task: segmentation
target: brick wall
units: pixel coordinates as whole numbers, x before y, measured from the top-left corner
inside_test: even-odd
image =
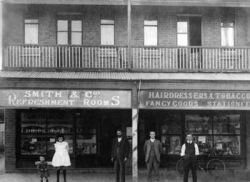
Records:
[[[100,18],[115,19],[115,44],[121,46],[127,44],[127,11],[125,6],[62,6],[60,7],[51,5],[37,6],[29,6],[25,5],[21,6],[12,6],[8,5],[7,7],[8,17],[5,13],[6,22],[5,25],[6,29],[5,33],[7,38],[5,41],[11,44],[16,43],[20,44],[23,43],[24,28],[23,23],[24,17],[39,17],[39,40],[40,44],[56,44],[56,21],[58,12],[75,12],[82,13],[83,19],[83,44],[88,45],[100,45]],[[176,7],[162,7],[148,6],[145,7],[139,6],[132,7],[132,44],[136,46],[144,46],[143,20],[158,20],[158,46],[175,46],[177,41],[176,32],[177,27],[176,26],[177,16],[185,14],[190,15],[194,14],[202,16],[202,45],[207,46],[220,46],[220,23],[222,8],[198,8]],[[244,46],[248,44],[247,33],[249,28],[246,23],[248,20],[247,14],[245,10],[241,8],[235,8],[235,22],[236,26],[235,33],[235,45],[240,46]]]
[[[9,109],[5,109],[5,115],[4,113],[5,121],[5,168],[6,172],[10,172],[14,170],[16,167],[16,111],[14,110]]]

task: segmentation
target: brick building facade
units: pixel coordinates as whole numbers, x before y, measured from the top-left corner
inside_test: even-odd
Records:
[[[34,168],[33,163],[39,155],[45,155],[50,159],[52,155],[54,138],[57,133],[64,133],[71,146],[72,168],[111,168],[109,145],[117,128],[121,128],[130,140],[132,148],[128,168],[133,168],[133,175],[137,175],[137,168],[144,166],[142,146],[150,130],[155,130],[164,147],[162,167],[173,167],[179,158],[179,147],[185,141],[185,132],[193,132],[204,156],[213,147],[230,168],[249,169],[249,112],[250,108],[249,85],[250,54],[249,50],[250,38],[250,24],[249,3],[232,4],[226,1],[207,4],[187,2],[173,4],[169,1],[131,1],[131,7],[122,1],[100,2],[79,1],[65,2],[57,1],[41,3],[35,0],[23,1],[14,0],[3,2],[3,69],[0,74],[1,83],[0,88],[1,95],[0,106],[5,110],[6,172],[26,168]],[[37,35],[37,42],[30,44],[25,41],[32,41]],[[31,33],[38,32],[33,37],[26,33],[32,29]],[[101,34],[109,29],[110,34]],[[101,41],[108,41],[107,45]],[[72,97],[77,93],[79,97]]]

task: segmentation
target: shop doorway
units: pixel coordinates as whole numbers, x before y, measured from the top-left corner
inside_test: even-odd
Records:
[[[76,126],[77,130],[76,135],[76,168],[103,167],[112,167],[113,165],[111,161],[111,155],[112,141],[116,134],[116,129],[122,129],[124,135],[130,140],[131,136],[130,137],[131,123],[131,110],[83,110],[85,111],[80,111],[76,119]]]

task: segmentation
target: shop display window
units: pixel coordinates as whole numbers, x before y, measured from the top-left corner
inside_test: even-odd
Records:
[[[215,136],[214,139],[214,146],[218,154],[223,155],[240,155],[240,136]]]
[[[76,152],[78,156],[81,155],[87,155],[96,154],[97,152],[97,132],[95,122],[91,122],[91,119],[87,119],[85,120],[82,118],[78,118],[76,124],[77,125],[76,130]]]
[[[21,155],[42,155],[46,154],[46,141],[45,137],[46,131],[46,119],[43,114],[38,112],[32,113],[25,112],[20,115],[22,123],[21,126]]]
[[[189,133],[189,132],[195,134],[212,134],[212,124],[211,120],[208,116],[204,115],[194,114],[196,115],[186,115],[185,119],[186,121],[186,132]]]
[[[213,120],[214,122],[214,126],[213,133],[216,134],[240,134],[240,115],[238,114],[229,114],[227,115],[220,115],[214,116]]]
[[[51,153],[54,151],[54,147],[55,139],[58,134],[63,134],[65,138],[65,141],[67,141],[69,145],[69,154],[73,154],[73,118],[71,113],[60,111],[62,112],[49,113],[47,119],[48,126],[47,129],[48,136],[50,137],[48,145],[48,152]]]
[[[161,126],[161,140],[163,148],[163,154],[168,154],[170,155],[175,154],[179,154],[181,149],[181,119],[180,115],[176,114],[170,114],[166,115]]]
[[[186,114],[185,117],[185,129],[186,133],[193,133],[195,141],[198,145],[201,154],[207,154],[213,150],[218,155],[241,155],[240,127],[241,127],[240,114],[220,114],[212,115],[190,114]]]
[[[34,111],[25,111],[20,113],[20,118],[21,126],[20,130],[21,134],[20,141],[20,155],[27,155],[31,156],[42,155],[47,155],[52,156],[54,153],[54,143],[56,142],[56,138],[58,134],[63,134],[66,140],[69,144],[69,153],[73,155],[73,118],[71,114],[67,112],[60,111],[54,112],[46,112],[38,111],[32,110]]]

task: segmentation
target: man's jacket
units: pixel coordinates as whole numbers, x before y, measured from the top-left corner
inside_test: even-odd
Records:
[[[160,162],[160,158],[162,151],[162,145],[160,141],[155,139],[155,141],[153,143],[155,155],[158,162]],[[145,163],[146,162],[150,161],[149,160],[151,147],[151,141],[149,140],[147,140],[144,145]]]

